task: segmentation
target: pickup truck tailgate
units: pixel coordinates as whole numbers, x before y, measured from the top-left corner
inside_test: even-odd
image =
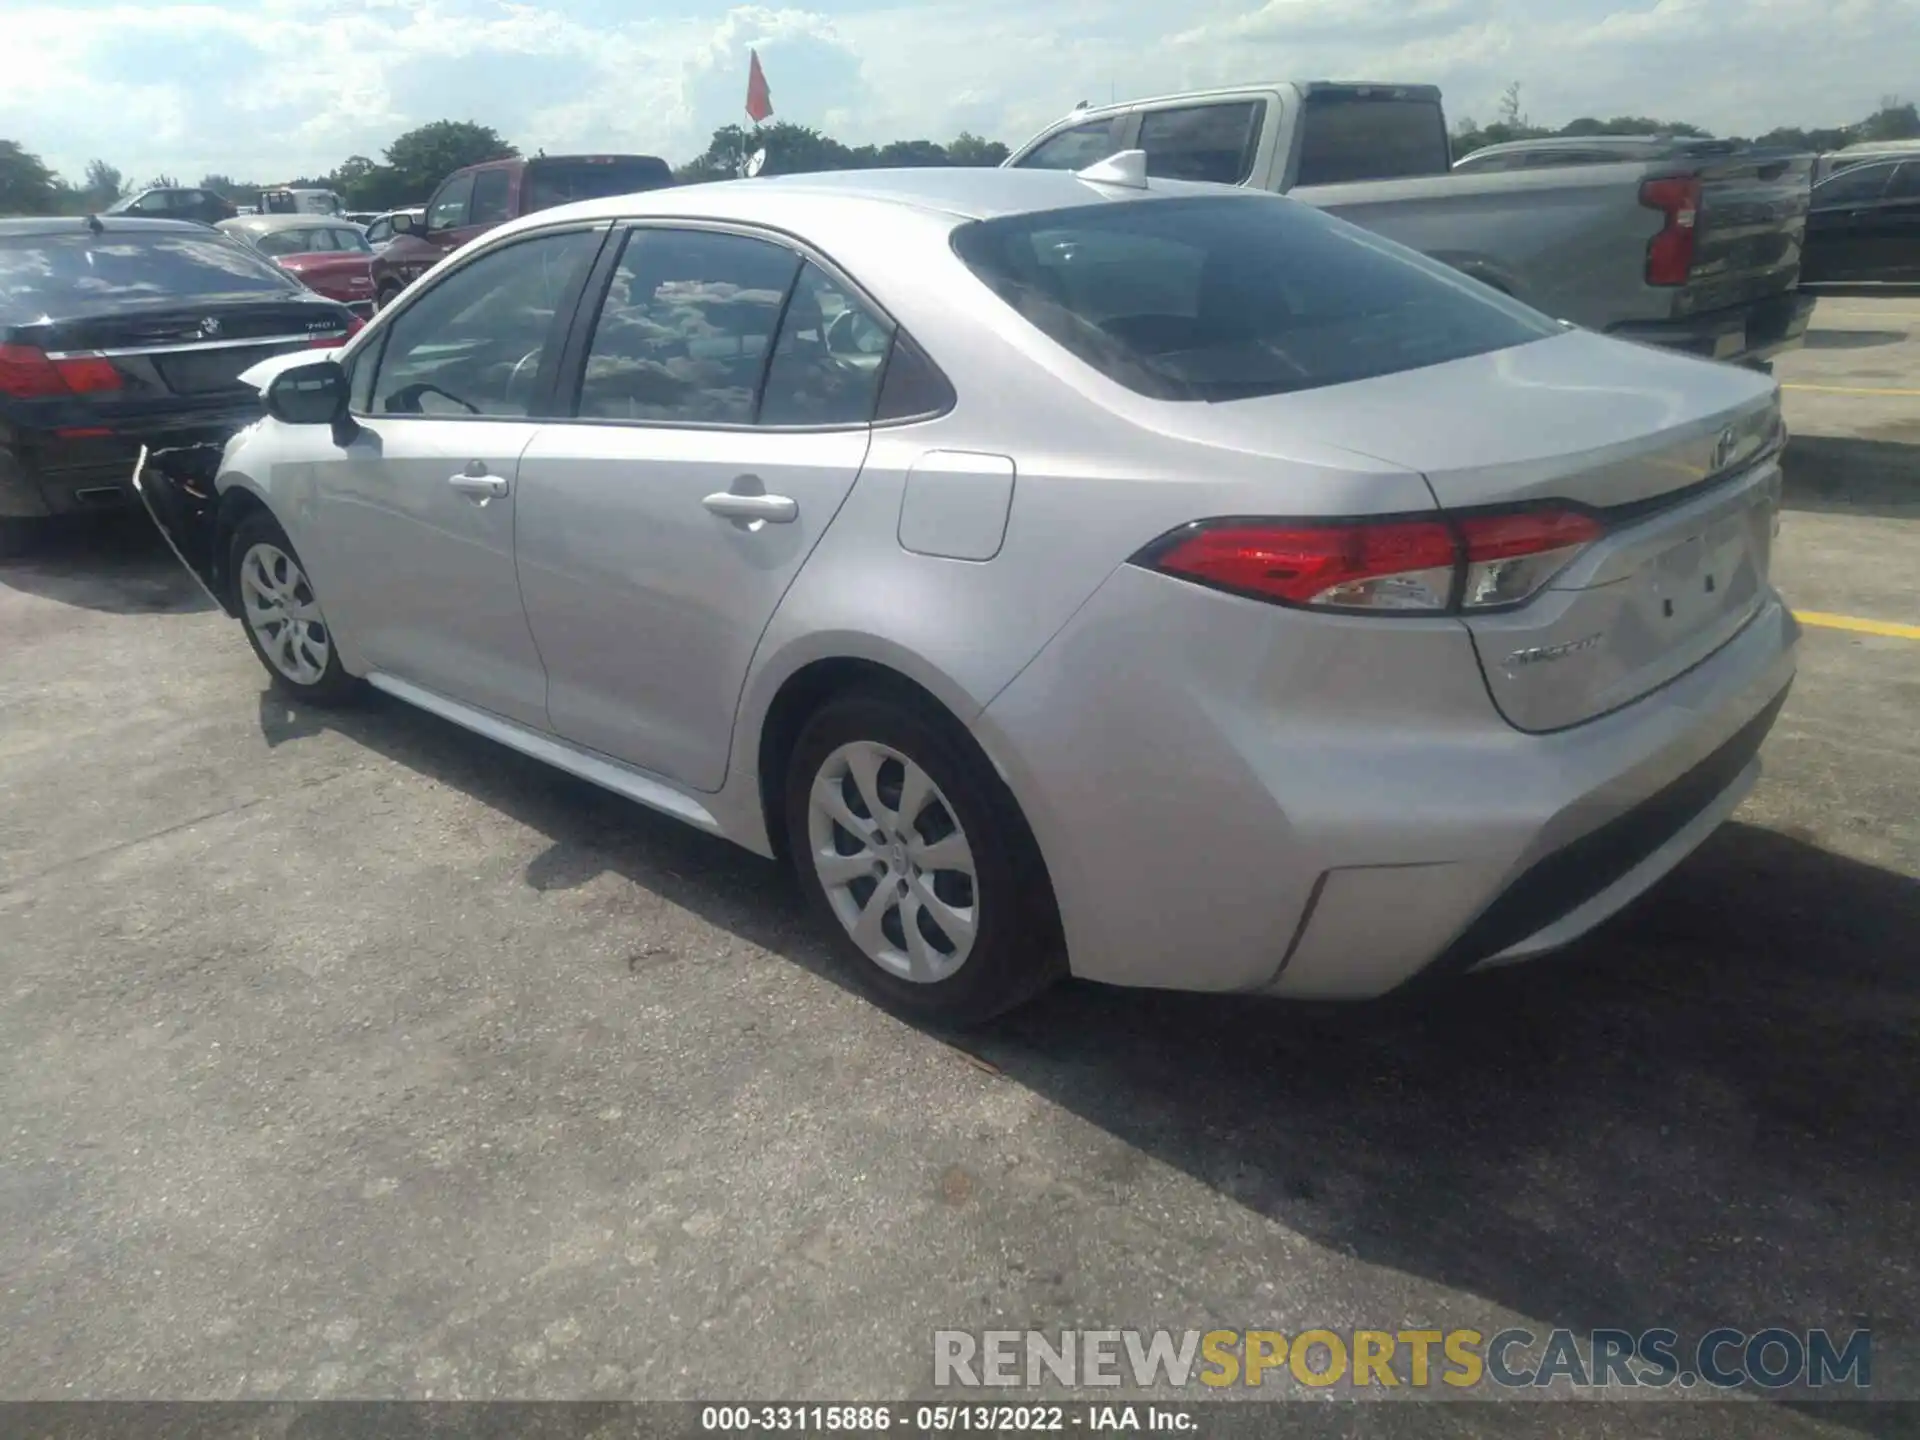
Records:
[[[1736,306],[1790,290],[1797,284],[1808,211],[1814,157],[1808,154],[1751,152],[1704,161],[1694,170],[1701,184],[1694,257],[1682,304],[1684,311],[1703,312]]]

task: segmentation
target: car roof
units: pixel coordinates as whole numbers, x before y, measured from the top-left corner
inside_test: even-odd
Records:
[[[282,230],[313,228],[363,228],[343,215],[301,213],[297,214],[245,215],[218,222],[217,228],[225,230],[242,230],[254,233],[269,233]]]
[[[196,222],[102,213],[96,217],[100,233],[185,233],[205,235],[209,227]],[[89,217],[75,216],[27,217],[0,219],[0,238],[22,235],[86,234],[91,229]]]
[[[907,209],[969,221],[1130,200],[1137,201],[1204,195],[1247,198],[1255,194],[1242,188],[1153,178],[1144,189],[1087,181],[1068,171],[988,167],[925,167],[811,173],[713,182],[576,202],[525,217],[506,229],[520,230],[564,220],[657,216],[727,218],[776,226],[803,219],[817,226],[823,201],[842,202],[849,216],[874,207]]]

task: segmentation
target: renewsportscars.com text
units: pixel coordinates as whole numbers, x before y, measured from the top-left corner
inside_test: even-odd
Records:
[[[1562,1384],[1581,1389],[1706,1388],[1719,1390],[1847,1387],[1857,1390],[1871,1386],[1871,1332],[1717,1328],[1687,1342],[1673,1329],[1503,1330],[1489,1335],[1470,1329],[1337,1330],[1318,1328],[1288,1334],[1278,1331],[937,1331],[934,1337],[936,1387],[967,1389],[1057,1386],[1154,1388],[1298,1386],[1539,1388]]]

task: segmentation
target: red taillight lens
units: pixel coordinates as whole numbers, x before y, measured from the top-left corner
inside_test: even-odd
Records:
[[[121,389],[120,372],[109,359],[95,356],[78,356],[53,359],[34,346],[0,345],[0,393],[23,399],[41,399],[70,394],[82,394]]]
[[[1646,280],[1650,285],[1667,286],[1684,285],[1689,278],[1695,251],[1695,242],[1701,187],[1697,176],[1679,176],[1644,181],[1640,190],[1640,204],[1661,211],[1666,217],[1665,227],[1649,241],[1646,268]]]
[[[1147,562],[1157,570],[1246,595],[1301,606],[1387,610],[1442,610],[1449,604],[1457,552],[1452,533],[1438,520],[1314,524],[1228,522],[1196,527],[1169,538]]]
[[[1332,524],[1244,521],[1203,522],[1173,533],[1135,558],[1157,571],[1247,596],[1302,607],[1348,611],[1441,613],[1509,607],[1530,598],[1605,530],[1600,521],[1583,512],[1555,507],[1540,507],[1440,520],[1346,521]]]

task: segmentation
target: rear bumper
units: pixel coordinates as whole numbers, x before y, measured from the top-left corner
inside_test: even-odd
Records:
[[[1660,880],[1732,810],[1758,773],[1754,756],[1793,677],[1799,628],[1776,596],[1723,648],[1658,691],[1610,715],[1552,735],[1529,735],[1512,729],[1491,705],[1463,626],[1306,615],[1243,601],[1124,566],[1026,670],[974,720],[973,730],[1015,792],[1046,858],[1076,975],[1119,985],[1354,999],[1384,994],[1423,974],[1443,976],[1545,952],[1576,939]]]
[[[1794,290],[1743,305],[1665,321],[1628,323],[1610,328],[1608,334],[1707,358],[1738,363],[1758,363],[1801,346],[1817,297]]]
[[[0,518],[42,518],[122,508],[135,502],[131,479],[142,445],[155,449],[196,444],[225,439],[259,418],[258,405],[251,405],[118,430],[107,435],[66,438],[47,432],[13,431],[0,438]]]

